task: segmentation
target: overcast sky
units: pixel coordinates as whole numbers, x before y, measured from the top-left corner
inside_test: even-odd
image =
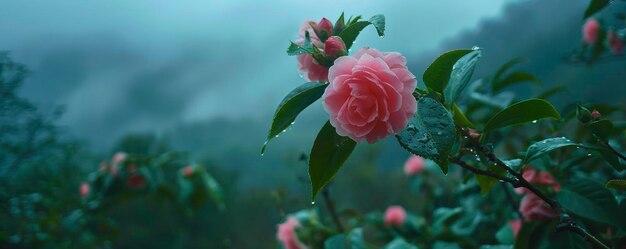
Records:
[[[221,118],[237,119],[244,117],[268,119],[283,95],[302,82],[296,71],[295,59],[286,55],[285,50],[303,20],[308,18],[319,19],[324,16],[334,21],[343,10],[348,15],[360,14],[367,18],[375,14],[385,14],[387,22],[386,38],[380,39],[372,28],[365,30],[354,47],[368,46],[401,52],[410,56],[419,54],[435,48],[444,40],[476,27],[482,19],[497,18],[505,5],[513,1],[491,0],[385,1],[362,0],[338,1],[227,1],[77,1],[3,1],[0,11],[0,50],[9,50],[15,60],[27,64],[34,73],[23,89],[23,94],[41,104],[63,104],[67,109],[61,123],[69,126],[77,136],[93,140],[101,138],[105,133],[109,140],[128,131],[164,129],[183,122]]]

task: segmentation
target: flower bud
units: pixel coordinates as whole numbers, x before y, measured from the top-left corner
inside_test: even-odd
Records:
[[[585,124],[591,121],[591,112],[586,108],[582,106],[579,106],[578,105],[576,114],[578,119],[581,123]]]
[[[473,139],[473,140],[477,140],[480,139],[481,133],[474,129],[469,128],[471,129],[468,129],[468,133],[469,137]]]
[[[330,56],[337,57],[347,54],[346,50],[346,46],[342,39],[340,37],[336,36],[332,36],[328,38],[324,44],[324,52],[325,54]]]
[[[406,220],[406,211],[400,206],[389,206],[385,212],[384,217],[384,221],[387,227],[401,227],[404,223]]]
[[[88,183],[84,182],[80,184],[79,191],[79,192],[82,197],[85,197],[89,195],[90,191],[90,187]]]
[[[188,166],[184,167],[182,172],[185,177],[190,177],[194,172],[194,168],[191,166]]]
[[[591,113],[591,115],[590,115],[592,120],[596,121],[600,119],[601,117],[601,113],[599,111],[595,110],[594,109]]]
[[[590,45],[595,45],[597,42],[601,27],[598,21],[592,18],[589,18],[583,27],[583,38],[586,43]]]
[[[326,39],[332,35],[332,31],[333,27],[332,23],[327,19],[326,18],[322,18],[322,19],[317,25],[317,34],[321,41],[325,41]]]
[[[413,155],[405,162],[404,169],[405,173],[410,176],[414,176],[422,172],[425,168],[425,161],[422,157],[414,155]]]

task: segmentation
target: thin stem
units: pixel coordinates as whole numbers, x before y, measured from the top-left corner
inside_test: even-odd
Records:
[[[583,238],[590,243],[591,243],[600,248],[609,249],[609,247],[605,245],[585,229],[576,224],[574,220],[568,215],[564,215],[561,219],[561,223],[557,225],[556,230],[557,232],[566,231],[574,232]]]
[[[345,231],[337,213],[334,206],[332,201],[330,198],[330,194],[327,185],[322,191],[322,195],[328,211],[331,215],[332,219],[336,226],[339,232],[343,233]]]
[[[495,178],[501,181],[512,183],[514,182],[514,179],[508,178],[495,173],[474,167],[457,158],[452,158],[451,161],[465,169],[469,170],[476,174],[481,175],[489,176],[490,177]]]
[[[626,156],[622,154],[609,144],[608,141],[602,140],[604,139],[599,139],[604,145],[616,155],[622,159],[622,160],[626,160]]]

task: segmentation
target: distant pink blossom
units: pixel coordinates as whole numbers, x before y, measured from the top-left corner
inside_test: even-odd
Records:
[[[80,184],[79,191],[79,192],[82,197],[85,197],[89,195],[90,191],[90,185],[88,183],[84,182]]]
[[[106,171],[108,168],[108,164],[105,162],[101,162],[99,165],[99,170],[101,170]]]
[[[193,166],[187,166],[183,168],[183,174],[185,177],[189,177],[194,173],[194,169]]]
[[[560,185],[549,172],[542,172],[538,171],[532,167],[527,166],[524,171],[523,176],[524,180],[525,179],[530,183],[534,185],[540,185],[549,186],[555,191],[560,191],[561,187]],[[530,191],[525,188],[516,188],[515,190],[517,194],[529,193]]]
[[[406,212],[403,207],[399,206],[391,206],[386,209],[384,216],[384,221],[387,226],[392,226],[399,227],[403,225],[405,223],[406,219]]]
[[[307,249],[308,247],[303,244],[298,238],[296,233],[296,229],[301,226],[297,218],[291,216],[283,223],[278,225],[277,238],[285,249]]]
[[[328,68],[321,65],[309,54],[303,54],[296,56],[298,61],[298,70],[302,76],[304,78],[309,81],[315,81],[324,82],[328,81]],[[317,22],[310,20],[306,20],[302,25],[298,34],[298,39],[294,42],[299,45],[303,45],[305,37],[305,32],[309,31],[309,37],[314,46],[320,48],[324,48],[324,43],[322,43],[315,33],[312,26],[317,26]]]
[[[135,174],[128,177],[127,176],[126,182],[127,186],[134,189],[140,189],[146,187],[147,183],[145,178],[143,175],[139,174]]]
[[[329,71],[329,84],[323,95],[323,105],[330,117],[330,123],[336,128],[336,132],[342,136],[347,136],[358,142],[365,140],[372,143],[403,130],[417,109],[415,99],[412,94],[416,87],[417,82],[414,75],[407,69],[405,57],[396,52],[381,52],[372,48],[363,48],[353,56],[345,56],[339,57]]]
[[[590,45],[594,45],[597,43],[599,34],[601,29],[600,24],[596,19],[590,18],[589,18],[584,25],[583,28],[582,33],[583,31],[583,37],[584,41]]]
[[[345,55],[346,54],[347,54],[346,50],[346,46],[342,39],[340,37],[336,36],[332,36],[328,38],[324,44],[324,53],[330,56],[337,57],[338,53],[341,51],[343,51]]]
[[[608,44],[614,54],[617,55],[621,54],[623,50],[625,45],[625,41],[618,36],[613,30],[609,30],[607,34]]]
[[[108,168],[110,174],[114,177],[116,177],[119,173],[119,166],[115,165],[113,165]]]
[[[517,237],[517,233],[518,235],[520,228],[521,230],[522,222],[520,219],[515,219],[517,220],[512,220],[508,222],[508,224],[513,231],[514,237]]]
[[[539,197],[533,193],[528,193],[522,198],[519,210],[527,221],[543,221],[551,219],[558,217],[558,213]]]
[[[124,152],[118,152],[116,153],[115,153],[111,161],[112,164],[118,164],[124,161],[128,156],[128,154]]]
[[[137,166],[135,165],[130,165],[128,168],[128,172],[131,173],[135,173],[137,170]]]
[[[422,157],[414,155],[411,155],[404,165],[404,171],[407,175],[412,176],[416,175],[422,172],[425,168],[425,161]]]
[[[481,135],[479,131],[470,128],[469,130],[468,128],[468,134],[472,139],[477,140],[479,139]]]

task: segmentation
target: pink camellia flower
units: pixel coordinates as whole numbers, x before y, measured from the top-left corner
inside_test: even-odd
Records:
[[[298,64],[298,69],[302,76],[304,78],[309,81],[322,82],[328,82],[328,73],[329,69],[317,63],[314,59],[311,54],[302,54],[297,56]]]
[[[405,222],[406,218],[406,212],[403,207],[399,206],[391,206],[386,209],[384,216],[384,221],[387,227],[388,226],[393,226],[398,227],[402,226]]]
[[[522,221],[519,219],[515,219],[517,220],[512,220],[508,222],[508,224],[511,228],[513,231],[514,237],[516,237],[518,233],[521,228],[522,224]]]
[[[558,183],[550,173],[546,172],[540,172],[533,168],[529,166],[527,166],[524,171],[523,176],[524,180],[525,179],[530,183],[536,185],[543,185],[552,187],[553,190],[558,192],[561,188],[560,184]],[[530,191],[525,188],[516,188],[515,191],[519,194],[530,193]]]
[[[412,176],[416,175],[422,172],[425,168],[425,161],[422,157],[414,155],[411,155],[407,161],[405,163],[404,167],[404,171],[407,175]]]
[[[610,46],[613,53],[613,54],[617,55],[621,54],[624,48],[625,44],[624,40],[623,40],[612,30],[611,30],[607,32],[608,44]]]
[[[328,38],[324,44],[324,53],[330,56],[337,57],[338,53],[342,50],[344,54],[347,54],[346,50],[346,46],[342,39],[340,37],[336,36],[332,36]]]
[[[296,233],[296,229],[301,226],[298,220],[294,217],[290,217],[283,223],[278,225],[277,239],[279,240],[285,249],[308,249],[298,238]]]
[[[586,22],[583,27],[583,37],[584,41],[590,45],[593,45],[597,43],[599,33],[601,28],[599,23],[596,19],[591,18],[586,21]]]
[[[542,221],[547,220],[558,217],[558,213],[539,197],[532,193],[528,193],[522,198],[520,206],[520,211],[526,220],[531,221]]]
[[[137,170],[137,166],[135,165],[130,165],[128,169],[128,172],[131,173],[135,173]]]
[[[327,36],[327,37],[332,35],[332,31],[333,27],[332,23],[326,18],[322,18],[322,20],[318,23],[316,29],[317,27],[318,32],[320,32],[325,31]]]
[[[80,184],[79,191],[79,192],[82,197],[85,197],[89,195],[90,191],[90,185],[88,183],[84,182]]]
[[[303,78],[309,81],[315,81],[324,82],[328,81],[328,68],[318,64],[310,54],[302,54],[297,56],[298,65],[298,69]],[[294,42],[299,45],[304,45],[305,36],[305,32],[308,31],[310,39],[313,45],[321,49],[324,45],[317,36],[315,32],[312,27],[312,25],[317,26],[316,22],[311,20],[307,20],[301,27],[298,34],[299,39]]]
[[[194,168],[191,166],[187,166],[183,168],[183,175],[186,177],[190,177],[194,172]]]
[[[417,82],[414,75],[407,69],[405,57],[396,52],[381,52],[372,48],[363,48],[353,56],[343,56],[338,58],[329,70],[329,84],[323,95],[323,106],[330,116],[330,122],[335,127],[338,134],[342,136],[347,136],[358,142],[365,139],[370,143],[374,143],[378,140],[403,130],[417,109],[416,101],[412,94],[416,87]]]
[[[126,183],[128,187],[135,189],[140,189],[145,187],[147,183],[146,180],[144,176],[140,174],[130,175],[126,180]]]
[[[118,152],[116,153],[115,153],[111,161],[112,164],[118,164],[125,160],[128,156],[127,153],[123,152]]]

